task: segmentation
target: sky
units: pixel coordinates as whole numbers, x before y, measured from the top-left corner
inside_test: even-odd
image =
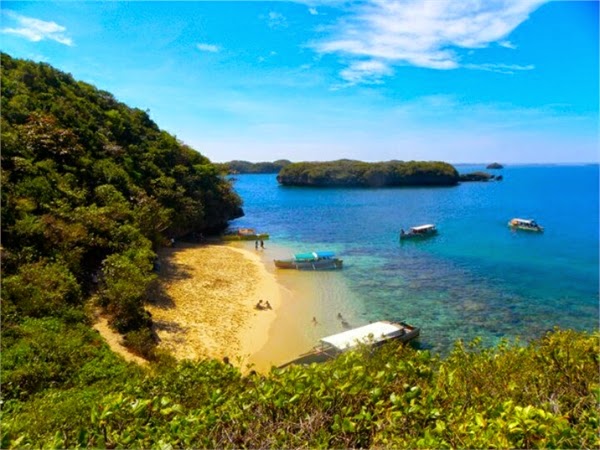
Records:
[[[157,125],[217,163],[231,160],[268,161],[287,159],[294,161],[323,161],[344,158],[368,161],[407,160],[439,160],[455,163],[575,163],[599,161],[599,16],[598,1],[492,0],[415,0],[315,1],[289,2],[192,2],[116,1],[94,2],[2,1],[0,17],[0,49],[13,57],[42,61],[110,93],[129,106],[147,110]]]

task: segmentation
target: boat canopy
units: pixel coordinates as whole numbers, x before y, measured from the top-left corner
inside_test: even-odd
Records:
[[[362,343],[376,343],[387,340],[396,336],[400,335],[405,331],[402,325],[384,321],[379,321],[357,328],[323,338],[320,341],[333,347],[341,351],[355,347]]]
[[[423,231],[435,228],[435,225],[431,224],[427,224],[423,225],[414,227],[411,227],[411,230],[419,232],[419,231]]]
[[[294,255],[294,259],[298,261],[309,260],[313,260],[333,258],[336,254],[332,251],[316,251],[318,252],[303,253],[299,253]]]
[[[520,223],[528,225],[532,225],[536,223],[535,222],[534,220],[526,219],[515,218],[511,220],[511,222],[516,223]]]

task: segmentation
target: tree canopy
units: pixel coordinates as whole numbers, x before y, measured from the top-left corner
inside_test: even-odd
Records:
[[[217,166],[227,173],[232,174],[259,174],[278,173],[284,167],[292,163],[288,160],[278,160],[271,162],[261,162],[253,163],[248,161],[234,160],[229,162],[217,164]]]
[[[80,310],[88,294],[97,293],[100,303],[112,317],[112,324],[123,333],[147,331],[150,320],[142,307],[148,285],[153,280],[152,269],[155,249],[169,238],[196,232],[216,230],[226,227],[228,221],[242,215],[241,200],[228,182],[208,159],[159,128],[144,111],[126,106],[111,95],[55,69],[47,64],[15,59],[6,54],[1,54],[2,134],[2,294],[4,327],[23,318],[65,314]]]
[[[339,160],[327,162],[307,162],[293,163],[283,167],[277,178],[282,185],[295,186],[326,186],[337,187],[341,186],[356,187],[411,186],[446,186],[458,184],[458,173],[452,165],[442,162],[408,161],[410,162],[395,161],[371,163],[351,160]]]

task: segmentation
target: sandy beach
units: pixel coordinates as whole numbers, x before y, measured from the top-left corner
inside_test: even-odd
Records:
[[[156,332],[159,338],[159,347],[167,350],[179,359],[229,358],[230,362],[243,369],[247,368],[252,355],[262,348],[267,341],[269,328],[281,303],[280,287],[272,274],[266,270],[258,255],[246,250],[227,245],[202,245],[178,243],[177,247],[163,249],[159,252],[160,268],[158,288],[147,308],[152,315]],[[255,305],[261,300],[268,301],[273,309],[267,310],[256,310]]]
[[[288,257],[290,250],[268,244],[265,249],[255,250],[253,242],[217,243],[206,245],[179,242],[175,248],[162,248],[158,254],[160,265],[157,283],[145,308],[152,314],[154,331],[159,339],[158,346],[178,359],[226,359],[244,372],[255,370],[266,374],[272,367],[288,362],[307,351],[323,336],[343,330],[333,311],[344,311],[344,317],[351,317],[342,304],[350,294],[335,273],[276,270],[272,259]],[[145,360],[134,355],[124,347],[121,336],[109,328],[105,319],[99,316],[94,327],[106,340],[113,350],[129,361],[145,364]],[[258,310],[255,306],[260,300],[270,303],[271,309]]]

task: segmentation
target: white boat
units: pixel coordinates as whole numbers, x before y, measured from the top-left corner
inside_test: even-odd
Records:
[[[323,362],[327,360],[332,359],[344,352],[354,349],[360,345],[377,346],[389,341],[396,340],[403,342],[407,342],[418,337],[420,333],[420,329],[402,322],[379,321],[370,324],[320,339],[319,344],[310,351],[293,360],[279,367],[284,367],[293,364],[309,364],[315,362]]]
[[[508,223],[509,227],[515,230],[519,229],[520,230],[539,232],[543,232],[543,227],[537,224],[535,220],[528,219],[512,218]]]
[[[406,232],[402,229],[400,233],[400,240],[417,239],[429,237],[437,234],[438,232],[436,226],[432,224],[427,224],[418,226],[412,227]]]
[[[318,252],[302,253],[294,254],[293,258],[284,260],[274,260],[276,267],[284,269],[311,270],[332,270],[341,269],[344,261],[336,257],[334,252],[330,251],[316,251]]]

